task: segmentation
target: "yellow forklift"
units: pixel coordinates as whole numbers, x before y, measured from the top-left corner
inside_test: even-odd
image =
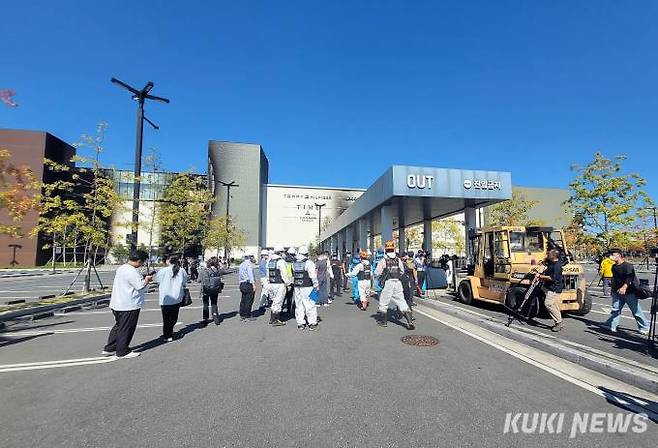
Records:
[[[504,305],[507,309],[516,310],[523,301],[536,273],[543,271],[545,267],[542,263],[545,258],[547,250],[556,249],[562,254],[564,264],[563,269],[564,289],[560,295],[561,301],[559,305],[560,310],[582,316],[590,312],[592,304],[587,288],[582,265],[575,263],[565,243],[562,231],[551,227],[535,226],[498,226],[480,229],[470,235],[471,252],[474,259],[467,276],[460,281],[457,290],[459,299],[467,304],[477,300]]]

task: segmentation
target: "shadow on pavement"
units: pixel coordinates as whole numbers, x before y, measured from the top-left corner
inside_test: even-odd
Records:
[[[654,414],[647,414],[649,419],[655,423],[658,423],[658,419],[656,416],[658,413],[658,402],[653,401],[626,393],[602,387],[598,387],[605,395],[606,400],[611,404],[616,406],[636,413],[640,413],[649,411]],[[629,402],[633,406],[628,406],[621,402],[615,397],[619,397]]]
[[[22,337],[8,338],[7,338],[0,336],[0,348],[6,347],[12,345],[31,340],[42,336],[46,336],[46,334],[40,334],[38,335],[34,335]]]
[[[658,352],[649,348],[646,337],[639,334],[630,333],[619,327],[616,333],[612,333],[603,322],[593,321],[584,317],[576,316],[570,316],[574,319],[583,322],[588,326],[585,332],[596,336],[600,341],[608,343],[614,348],[620,350],[630,350],[656,358],[658,357]]]
[[[22,331],[31,330],[42,328],[45,328],[72,323],[76,321],[70,320],[65,321],[46,324],[34,325],[25,325],[17,324],[15,329],[13,326],[11,329],[7,329],[3,330],[0,334],[10,334],[14,332],[18,332]]]

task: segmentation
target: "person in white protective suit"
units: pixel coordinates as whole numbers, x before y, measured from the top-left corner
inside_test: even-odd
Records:
[[[404,273],[404,267],[396,252],[394,241],[387,241],[385,245],[385,256],[378,262],[375,273],[384,285],[380,295],[377,322],[380,326],[387,327],[388,314],[388,310],[391,303],[396,306],[403,314],[407,323],[407,327],[410,331],[415,329],[412,319],[412,315],[409,307],[404,297],[403,286],[400,279]]]
[[[267,265],[268,271],[268,294],[272,301],[271,309],[270,324],[274,326],[282,326],[286,323],[280,320],[280,314],[288,286],[292,284],[292,279],[288,273],[286,262],[282,257],[284,250],[282,247],[275,247]]]
[[[358,281],[359,302],[359,306],[362,311],[366,311],[368,307],[369,303],[368,299],[371,291],[371,279],[372,275],[371,270],[372,270],[370,262],[368,258],[368,253],[365,251],[360,251],[360,262],[353,267],[351,271],[347,275],[352,278],[356,277]]]
[[[312,261],[308,259],[308,248],[304,246],[299,248],[295,261],[292,266],[293,272],[293,277],[295,308],[295,315],[298,329],[302,330],[306,329],[313,331],[318,329],[318,324],[317,309],[314,301],[311,300],[310,295],[314,288],[317,292],[319,286],[317,276],[315,265]]]

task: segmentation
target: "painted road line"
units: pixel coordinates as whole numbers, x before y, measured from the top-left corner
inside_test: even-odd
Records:
[[[54,334],[59,334],[80,333],[91,332],[106,331],[110,330],[113,326],[106,326],[102,327],[79,328],[69,329],[43,330],[36,330],[32,331],[28,330],[24,330],[8,333],[0,333],[0,335],[7,336],[34,336]],[[162,323],[155,323],[153,324],[143,324],[135,326],[137,329],[146,328],[162,327]],[[183,322],[179,321],[174,325],[182,325]]]
[[[55,313],[56,316],[66,317],[69,316],[82,316],[89,315],[108,314],[112,314],[111,310],[100,310],[95,311],[82,311],[63,313]],[[146,312],[161,312],[161,308],[144,308],[140,310],[140,314]],[[180,308],[180,311],[191,310],[196,310],[201,309],[204,307],[200,305],[198,306],[189,306]]]
[[[107,357],[100,357],[64,360],[20,364],[4,365],[0,365],[0,373],[5,373],[22,371],[52,369],[56,368],[80,366],[86,365],[101,364],[116,361],[119,359],[113,356],[109,356]]]
[[[636,413],[646,413],[653,421],[658,421],[658,414],[649,408],[651,401],[658,402],[658,396],[650,392],[640,389],[558,357],[507,338],[479,326],[431,308],[423,307],[427,310],[414,309],[416,312],[512,356],[524,362],[547,372]],[[644,397],[643,399],[631,400],[627,396]],[[607,393],[606,390],[615,391],[619,394]]]

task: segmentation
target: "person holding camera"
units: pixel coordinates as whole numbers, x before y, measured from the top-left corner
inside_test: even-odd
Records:
[[[633,315],[637,323],[640,335],[648,335],[649,331],[649,325],[636,295],[636,285],[638,283],[635,271],[633,265],[626,261],[620,249],[614,249],[609,252],[611,252],[612,258],[615,263],[612,267],[612,304],[610,315],[605,324],[611,332],[616,332],[620,319],[623,307],[627,304]]]
[[[119,267],[115,274],[109,306],[115,318],[115,324],[111,330],[106,344],[102,352],[105,357],[114,355],[118,358],[127,359],[137,357],[141,353],[131,351],[129,346],[132,339],[138,322],[140,311],[144,303],[147,286],[153,279],[152,275],[142,276],[139,270],[144,264],[148,258],[148,254],[141,250],[134,250],[130,255],[127,263]]]
[[[563,288],[563,263],[558,250],[552,249],[548,251],[546,261],[546,268],[543,273],[537,275],[543,281],[542,290],[545,295],[544,305],[554,322],[551,331],[558,332],[562,329],[562,319],[561,312],[559,308],[560,298]]]

